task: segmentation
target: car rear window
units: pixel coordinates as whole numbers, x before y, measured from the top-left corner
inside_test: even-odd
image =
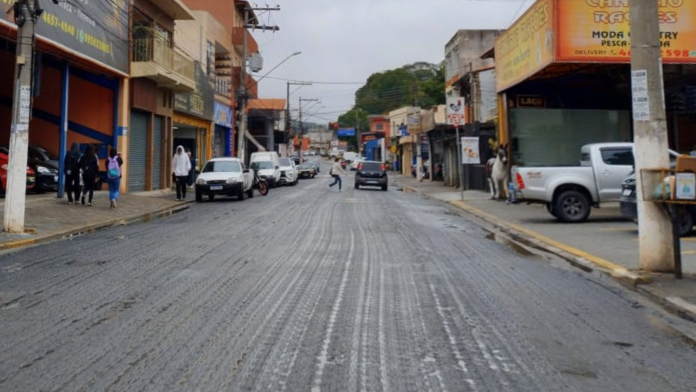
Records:
[[[378,162],[362,162],[361,165],[362,165],[362,169],[360,170],[367,171],[381,171],[382,164]]]

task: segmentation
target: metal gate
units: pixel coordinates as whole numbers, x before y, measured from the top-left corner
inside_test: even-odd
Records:
[[[153,163],[152,190],[159,190],[161,186],[162,152],[162,132],[163,118],[160,116],[154,116],[153,143]]]
[[[130,128],[129,132],[128,171],[128,188],[129,192],[145,191],[147,150],[147,136],[149,115],[145,113],[136,111],[131,111]]]

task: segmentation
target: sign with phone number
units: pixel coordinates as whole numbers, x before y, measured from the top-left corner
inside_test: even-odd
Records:
[[[663,49],[661,52],[661,56],[664,58],[696,58],[696,50],[685,50]],[[619,50],[621,51],[611,53],[614,55],[625,57],[631,57],[631,50]]]

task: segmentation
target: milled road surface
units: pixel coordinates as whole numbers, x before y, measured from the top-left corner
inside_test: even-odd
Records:
[[[534,391],[696,391],[696,350],[622,290],[578,272],[555,268],[541,261],[525,258],[486,238],[486,233],[444,206],[399,191],[354,191],[349,178],[342,194],[325,188],[329,178],[321,177],[244,201],[222,200],[196,205],[175,216],[141,225],[113,229],[3,256],[0,266],[0,391]]]

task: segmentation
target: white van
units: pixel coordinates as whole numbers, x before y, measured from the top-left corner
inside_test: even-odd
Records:
[[[280,181],[280,169],[279,156],[277,152],[273,151],[274,152],[256,152],[251,154],[250,163],[250,168],[258,171],[259,176],[265,179],[268,183],[270,187],[276,187]]]

